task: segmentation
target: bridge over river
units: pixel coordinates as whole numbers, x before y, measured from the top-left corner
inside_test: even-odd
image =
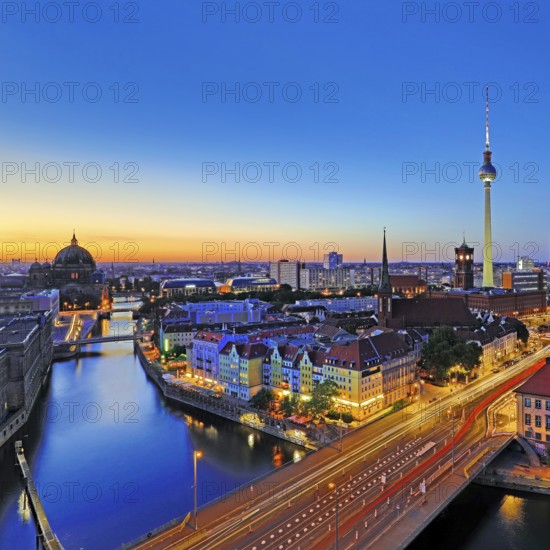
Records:
[[[151,332],[139,333],[135,333],[127,334],[119,334],[100,336],[94,336],[87,338],[83,338],[71,340],[54,341],[53,345],[55,357],[59,358],[76,356],[80,351],[82,346],[100,343],[134,341],[145,341],[150,338]]]

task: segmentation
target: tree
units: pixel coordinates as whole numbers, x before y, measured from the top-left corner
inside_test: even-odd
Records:
[[[518,320],[516,326],[515,325],[518,340],[519,340],[525,345],[527,344],[530,335],[528,330],[525,324]]]
[[[272,406],[275,399],[275,395],[272,389],[261,388],[258,393],[251,398],[249,402],[252,407],[262,410],[269,410]]]
[[[405,399],[401,399],[399,400],[394,402],[392,406],[392,412],[395,412],[400,410],[404,408],[405,407],[407,403]]]
[[[181,355],[185,355],[186,353],[186,347],[183,345],[179,345],[177,344],[168,350],[168,355],[174,355],[177,357]]]
[[[351,412],[345,411],[339,412],[341,411],[330,410],[325,416],[333,420],[338,420],[339,422],[340,418],[341,418],[343,422],[348,424],[354,421],[355,420]]]
[[[457,333],[450,327],[444,326],[434,330],[427,343],[422,350],[421,361],[423,367],[430,372],[435,375],[439,381],[448,377],[451,368],[458,367],[469,373],[474,367],[479,365],[482,352],[482,348],[474,342],[467,343],[457,335]]]
[[[291,394],[285,396],[281,402],[280,409],[286,417],[295,414],[301,415],[304,411],[304,403],[298,394]]]
[[[327,379],[317,384],[314,388],[310,400],[307,404],[307,411],[315,418],[323,414],[327,411],[331,409],[334,399],[338,397],[340,393],[340,391],[337,383],[329,379]]]

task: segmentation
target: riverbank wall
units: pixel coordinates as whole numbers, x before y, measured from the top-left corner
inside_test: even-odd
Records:
[[[140,362],[149,378],[155,382],[165,397],[169,400],[198,409],[203,411],[246,426],[303,447],[309,450],[317,450],[320,446],[309,440],[305,441],[303,438],[292,435],[292,430],[283,431],[281,428],[260,423],[243,420],[241,417],[247,413],[252,414],[255,412],[231,403],[227,403],[224,399],[214,400],[199,396],[190,397],[185,395],[185,391],[167,383],[162,376],[163,372],[159,371],[152,362],[147,359],[140,344],[137,340],[135,343],[135,349]]]
[[[542,465],[535,465],[531,464],[526,454],[518,449],[516,444],[512,442],[507,449],[495,461],[476,477],[474,483],[485,486],[517,491],[541,494],[550,495],[550,466]]]

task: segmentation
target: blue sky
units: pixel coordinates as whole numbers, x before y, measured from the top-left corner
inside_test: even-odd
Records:
[[[494,162],[501,167],[501,178],[493,186],[493,238],[509,260],[514,249],[527,254],[536,243],[536,259],[549,259],[549,237],[544,221],[550,193],[547,178],[549,73],[544,69],[549,11],[545,3],[501,3],[501,14],[482,1],[469,20],[467,5],[457,2],[462,14],[440,6],[438,17],[422,12],[437,5],[433,2],[280,2],[271,15],[265,3],[241,2],[240,22],[224,10],[236,2],[165,2],[120,3],[119,18],[131,17],[136,23],[115,23],[111,3],[104,3],[101,17],[76,6],[73,23],[62,3],[61,20],[53,23],[55,12],[30,15],[3,13],[0,55],[3,66],[0,143],[3,163],[2,193],[7,215],[2,223],[3,241],[25,242],[67,240],[74,226],[81,241],[98,242],[107,250],[113,243],[138,243],[140,259],[200,259],[205,242],[232,249],[250,242],[299,242],[304,259],[313,259],[311,250],[335,241],[347,260],[378,260],[382,228],[387,225],[391,261],[403,259],[403,243],[417,242],[419,250],[433,250],[465,237],[471,242],[482,241],[483,189],[477,177],[469,178],[468,163],[481,164],[484,145],[483,85],[491,81],[491,141]],[[22,180],[22,164],[39,165],[41,174]],[[222,181],[222,162],[229,169],[241,164],[240,182],[229,172]],[[90,162],[103,170],[98,181],[81,167]],[[51,172],[41,173],[48,162],[62,166],[58,182]],[[38,82],[40,99],[21,93]],[[66,162],[77,162],[74,181],[70,182]],[[233,89],[240,85],[239,102],[222,88]],[[75,98],[70,101],[68,82],[74,82]],[[102,99],[91,102],[99,89]],[[137,165],[139,172],[126,182]]]

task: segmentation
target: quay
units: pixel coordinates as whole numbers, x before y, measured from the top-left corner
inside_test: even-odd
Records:
[[[500,456],[473,481],[480,485],[518,491],[550,495],[550,467],[546,465],[540,465],[540,460],[531,449],[531,453],[537,457],[535,461],[525,449],[528,444],[522,445],[516,438]]]
[[[32,477],[31,472],[25,457],[21,440],[15,442],[16,457],[22,472],[23,477],[25,481],[25,487],[37,524],[42,543],[46,550],[63,550],[63,547],[53,532],[51,528]]]
[[[206,397],[199,399],[188,397],[180,390],[170,385],[162,377],[162,373],[155,368],[153,363],[146,356],[139,341],[135,340],[134,345],[140,362],[146,373],[157,385],[165,397],[170,400],[210,413],[241,424],[263,432],[313,451],[318,450],[319,446],[309,439],[293,436],[290,430],[285,431],[262,423],[247,421],[241,418],[244,414],[254,412],[235,405],[226,403],[221,399],[215,403],[211,403]]]

